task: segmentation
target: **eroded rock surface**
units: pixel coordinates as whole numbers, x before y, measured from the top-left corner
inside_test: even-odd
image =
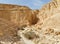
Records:
[[[0,28],[1,28],[0,31],[0,37],[1,39],[0,40],[5,41],[3,40],[10,41],[15,41],[16,39],[17,43],[15,44],[60,44],[60,20],[59,22],[60,18],[60,0],[52,0],[51,2],[42,7],[42,9],[38,10],[31,10],[30,8],[23,6],[9,5],[4,5],[3,3],[3,6],[1,4],[1,7],[0,8],[1,8],[4,6],[4,7],[5,8],[1,9],[1,13],[0,17],[4,19],[8,21],[10,21],[10,24],[9,22],[6,26],[6,22],[7,21],[3,22],[0,21],[1,22],[0,25],[1,25]],[[15,25],[12,25],[11,22],[14,23]],[[20,37],[21,37],[21,39],[17,39]],[[5,12],[6,14],[7,15],[4,14]],[[17,35],[16,37],[14,36]],[[16,27],[14,26],[16,25]],[[15,28],[17,27],[17,29]],[[3,27],[5,28],[2,28]]]
[[[20,37],[17,35],[18,29],[17,31],[17,26],[15,24],[4,19],[0,18],[0,43],[1,41],[4,42],[15,42],[20,41]]]
[[[7,4],[0,4],[0,18],[3,18],[7,20],[11,21],[21,27],[21,26],[26,25],[33,25],[37,23],[38,22],[37,13],[38,15],[38,10],[33,10],[28,7],[24,6],[15,5]]]

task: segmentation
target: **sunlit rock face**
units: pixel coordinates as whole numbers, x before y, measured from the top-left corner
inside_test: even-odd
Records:
[[[33,25],[37,23],[38,19],[36,15],[37,14],[39,13],[35,11],[30,9],[29,7],[16,5],[6,4],[0,4],[0,18],[3,18],[9,21],[13,22],[19,26],[21,27],[22,26]],[[35,15],[35,13],[36,13],[36,14]]]
[[[39,11],[40,11],[38,15],[39,21],[37,24],[40,25],[42,25],[45,20],[54,15],[57,13],[59,13],[60,11],[60,0],[52,0],[52,1],[42,7]],[[57,15],[58,15],[59,14],[57,14]]]

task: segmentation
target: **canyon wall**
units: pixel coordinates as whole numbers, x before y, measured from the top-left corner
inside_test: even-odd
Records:
[[[37,15],[39,19],[38,23],[36,24],[38,25],[42,25],[45,20],[52,16],[56,14],[57,14],[57,16],[60,11],[60,0],[52,0],[52,1],[44,5],[39,11],[38,15]]]
[[[38,19],[36,14],[38,14],[38,12],[36,12],[40,10],[33,10],[28,7],[24,6],[15,5],[5,4],[0,4],[0,18],[3,18],[16,24],[16,25],[21,26],[25,25],[25,26],[29,25],[33,25],[37,23]]]

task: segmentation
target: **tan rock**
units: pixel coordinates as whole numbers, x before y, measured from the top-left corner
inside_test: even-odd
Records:
[[[0,18],[4,18],[5,19],[11,21],[15,23],[19,26],[26,25],[33,25],[37,23],[38,19],[36,15],[38,12],[35,11],[34,13],[33,10],[32,10],[29,8],[25,6],[14,5],[6,4],[0,4]],[[35,15],[35,13],[36,13],[36,14]]]
[[[4,19],[0,18],[0,43],[1,41],[4,42],[15,42],[20,41],[20,37],[17,35],[18,29],[17,31],[17,26],[13,23],[11,23],[11,22]]]
[[[52,1],[42,7],[39,11],[40,11],[38,15],[37,15],[39,19],[39,23],[38,21],[37,25],[41,25],[39,26],[43,25],[44,20],[45,20],[54,15],[57,13],[59,13],[60,9],[60,0],[52,0]]]

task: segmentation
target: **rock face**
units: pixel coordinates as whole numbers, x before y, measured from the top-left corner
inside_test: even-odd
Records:
[[[0,18],[0,44],[2,40],[2,42],[11,42],[13,43],[14,42],[20,41],[20,37],[16,34],[18,33],[17,26],[14,24],[4,19]]]
[[[60,9],[60,2],[59,4],[60,0],[52,0],[51,2],[43,6],[42,9],[39,10],[39,15],[38,13],[39,21],[37,25],[39,25],[43,24],[44,20],[45,20],[54,15],[58,13],[59,13]]]
[[[37,23],[38,19],[36,16],[37,12],[38,13],[37,11],[35,15],[34,11],[29,8],[25,6],[12,5],[8,4],[0,4],[0,18],[4,18],[5,19],[13,22],[19,26],[26,25],[33,25]]]
[[[32,10],[29,8],[25,6],[12,5],[6,4],[0,4],[0,9],[1,7],[0,12],[0,19],[1,17],[0,24],[0,29],[1,27],[0,32],[0,40],[7,40],[8,41],[13,39],[14,42],[14,40],[18,41],[19,39],[17,38],[21,37],[20,41],[17,43],[15,44],[30,44],[28,43],[33,44],[60,44],[60,20],[59,22],[60,18],[60,0],[52,0],[51,2],[42,7],[42,9],[38,10]],[[16,37],[12,35],[18,35],[20,36],[16,36]],[[5,37],[9,36],[8,37],[8,38]],[[22,29],[21,27],[22,27],[23,27]],[[20,31],[20,27],[21,29]],[[19,33],[16,33],[17,32]]]

